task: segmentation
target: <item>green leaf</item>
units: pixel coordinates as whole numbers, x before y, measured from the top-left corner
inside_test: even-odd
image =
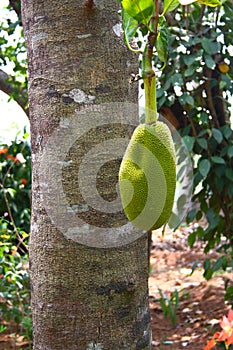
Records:
[[[203,149],[207,150],[208,148],[207,140],[204,138],[197,138],[197,142]]]
[[[126,43],[129,48],[130,46],[130,42],[134,37],[138,28],[138,22],[133,18],[123,9],[122,12],[122,24],[124,32],[125,40]]]
[[[162,62],[164,62],[164,67],[166,64],[168,52],[168,30],[167,26],[161,26],[158,33],[156,43],[156,48],[159,60]]]
[[[195,139],[194,137],[188,135],[184,135],[182,139],[188,151],[191,152],[193,148]]]
[[[177,0],[164,0],[164,6],[163,15],[167,13],[168,12],[170,12],[177,8],[179,5],[179,1]]]
[[[232,300],[233,294],[233,286],[231,286],[227,288],[226,291],[224,299],[226,300],[230,299],[228,300]]]
[[[232,133],[232,130],[230,126],[229,125],[225,125],[221,127],[221,129],[223,133],[225,138],[228,140]]]
[[[201,112],[200,115],[200,121],[203,123],[207,123],[209,119],[209,115],[205,112]],[[205,131],[204,129],[203,131]],[[200,133],[199,134],[200,136]]]
[[[220,144],[222,142],[223,138],[222,132],[219,130],[215,128],[213,128],[212,131],[214,139]]]
[[[210,269],[210,260],[208,257],[207,259],[205,259],[204,264],[204,268],[206,271],[209,267]]]
[[[200,161],[198,167],[199,171],[203,177],[207,176],[208,172],[209,173],[211,166],[210,161],[208,159],[204,159]]]
[[[197,2],[199,2],[201,4],[206,5],[212,7],[214,7],[222,5],[222,3],[218,0],[197,0]]]
[[[214,42],[210,39],[205,36],[202,39],[202,46],[206,53],[210,55],[213,55],[217,53],[220,49],[220,44],[218,42]]]
[[[16,190],[12,188],[7,188],[3,191],[6,191],[4,192],[9,194],[11,198],[15,198],[14,197],[16,193]]]
[[[179,98],[179,100],[182,105],[186,105],[187,104],[193,106],[194,104],[194,100],[192,96],[185,92],[185,93],[182,94]]]
[[[188,54],[190,55],[183,55],[182,57],[184,62],[187,66],[191,66],[196,60],[196,57],[194,55]]]
[[[199,226],[196,231],[197,233],[198,238],[199,240],[203,238],[204,233],[204,229],[200,226]]]
[[[185,194],[183,194],[178,198],[177,203],[177,207],[178,211],[181,211],[184,207],[187,202],[187,198]]]
[[[196,67],[192,66],[188,68],[187,68],[184,73],[184,76],[187,77],[192,76],[196,70]]]
[[[233,181],[233,170],[228,168],[227,168],[225,172],[226,177],[230,180]]]
[[[225,270],[227,266],[227,261],[226,256],[223,256],[221,257],[217,260],[215,262],[212,267],[212,271],[215,272],[221,269]]]
[[[216,163],[217,164],[225,164],[225,160],[222,158],[218,156],[212,156],[211,158],[212,162]]]
[[[195,270],[199,265],[200,264],[198,260],[196,260],[192,265],[192,270],[190,275],[192,275]]]
[[[192,248],[196,240],[196,232],[195,231],[191,233],[190,233],[188,237],[188,244],[190,248]]]
[[[207,268],[209,269],[205,269],[205,271],[203,275],[204,276],[206,280],[210,280],[213,274],[213,272],[211,268]]]
[[[183,79],[181,74],[180,73],[176,73],[171,76],[171,81],[173,86],[182,86],[183,84]]]
[[[213,70],[214,69],[216,64],[212,57],[208,54],[204,54],[204,59],[207,66],[209,68]]]
[[[143,23],[148,26],[148,23],[153,13],[154,9],[154,1],[152,0],[122,0],[121,4],[123,8],[128,14],[130,16],[138,22]]]
[[[233,145],[231,145],[228,147],[227,154],[231,159],[233,156]]]
[[[196,213],[196,209],[192,209],[188,214],[188,218],[189,222],[193,221],[193,220],[195,217]]]

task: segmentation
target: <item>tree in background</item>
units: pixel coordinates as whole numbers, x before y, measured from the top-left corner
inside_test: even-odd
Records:
[[[27,80],[27,73],[26,50],[22,27],[20,5],[20,0],[10,0],[7,7],[9,17],[1,19],[0,26],[1,24],[0,33],[0,82],[0,90],[4,92],[14,99],[22,108],[28,116]],[[7,73],[9,63],[13,70],[12,74]]]
[[[7,144],[4,140],[0,147],[0,259],[0,282],[0,315],[1,323],[0,332],[9,326],[1,324],[7,322],[14,323],[19,325],[20,332],[25,338],[26,342],[30,342],[32,329],[31,324],[30,294],[28,264],[28,243],[30,220],[31,174],[31,157],[30,146],[27,141],[28,135],[24,132],[24,138],[20,139],[15,134],[15,140]],[[9,10],[6,14],[6,18],[1,16],[0,55],[0,89],[18,102],[18,103],[28,115],[27,104],[27,86],[26,71],[27,67],[26,60],[24,39],[22,33],[22,27],[20,19],[20,2],[13,1],[8,5]],[[1,117],[4,111],[1,108]],[[17,342],[17,336],[14,341]],[[11,74],[7,73],[12,70]]]
[[[222,268],[232,267],[233,261],[232,249],[233,229],[233,137],[230,116],[233,88],[232,82],[233,72],[232,22],[233,8],[232,0],[223,1],[222,7],[210,7],[195,2],[182,8],[178,7],[175,13],[171,13],[167,15],[168,26],[164,26],[162,20],[160,29],[161,43],[159,54],[154,57],[155,67],[163,67],[163,60],[167,59],[167,63],[159,80],[157,93],[158,107],[163,115],[167,117],[181,132],[184,141],[194,160],[193,200],[195,204],[188,214],[187,221],[206,219],[204,226],[203,221],[197,229],[189,235],[188,241],[191,248],[197,239],[205,241],[205,253],[214,248],[221,254],[219,260],[212,262],[207,258],[204,267],[204,276],[209,280],[214,272]],[[227,291],[226,297],[232,300],[233,288],[227,281],[226,285]],[[183,206],[186,200],[185,195],[178,199],[178,205]]]

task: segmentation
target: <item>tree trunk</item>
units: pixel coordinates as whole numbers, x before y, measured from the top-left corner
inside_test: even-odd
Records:
[[[22,13],[29,63],[29,105],[31,125],[32,169],[33,174],[32,197],[32,211],[30,249],[31,299],[33,319],[34,350],[39,350],[142,349],[151,349],[150,320],[148,304],[148,270],[147,237],[127,223],[117,200],[116,184],[119,164],[119,154],[125,146],[137,120],[137,87],[129,84],[129,75],[137,70],[137,58],[127,51],[119,34],[118,2],[114,0],[83,1],[79,0],[22,0]],[[95,173],[96,193],[89,187]],[[80,181],[80,170],[84,174]],[[112,212],[107,209],[113,205]]]

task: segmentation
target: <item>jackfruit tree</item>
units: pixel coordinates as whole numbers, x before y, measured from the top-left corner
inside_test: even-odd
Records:
[[[30,259],[31,301],[33,324],[33,349],[69,350],[111,349],[151,349],[150,319],[148,303],[148,272],[147,237],[142,235],[126,244],[114,243],[116,238],[133,235],[137,231],[129,225],[123,230],[127,222],[121,209],[112,213],[108,210],[117,195],[116,188],[118,163],[115,158],[115,140],[124,139],[129,131],[128,126],[117,120],[126,116],[128,109],[123,106],[135,106],[137,101],[137,85],[129,85],[128,78],[136,68],[137,57],[127,50],[118,34],[119,20],[119,4],[115,0],[93,1],[69,0],[22,0],[22,16],[28,56],[28,88],[31,131],[32,171],[32,210],[29,255]],[[93,191],[91,186],[93,177],[97,191]],[[95,195],[99,198],[95,203],[91,202]],[[105,161],[105,155],[113,156]],[[96,164],[100,165],[95,173]],[[111,237],[113,246],[108,242]]]

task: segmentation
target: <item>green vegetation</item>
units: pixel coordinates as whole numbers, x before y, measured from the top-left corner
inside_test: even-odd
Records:
[[[21,330],[21,334],[25,336],[25,339],[31,339],[32,335],[30,300],[29,270],[28,263],[28,247],[30,212],[30,190],[31,186],[30,175],[30,148],[27,141],[17,141],[17,139],[9,145],[0,145],[0,248],[0,281],[1,285],[0,292],[0,319],[4,321],[19,325]],[[5,330],[3,325],[1,331]]]
[[[179,303],[179,293],[177,289],[176,288],[174,292],[172,292],[170,298],[165,295],[160,288],[158,288],[159,296],[160,296],[158,299],[159,302],[165,317],[170,319],[172,326],[175,326],[176,322],[176,316]]]

